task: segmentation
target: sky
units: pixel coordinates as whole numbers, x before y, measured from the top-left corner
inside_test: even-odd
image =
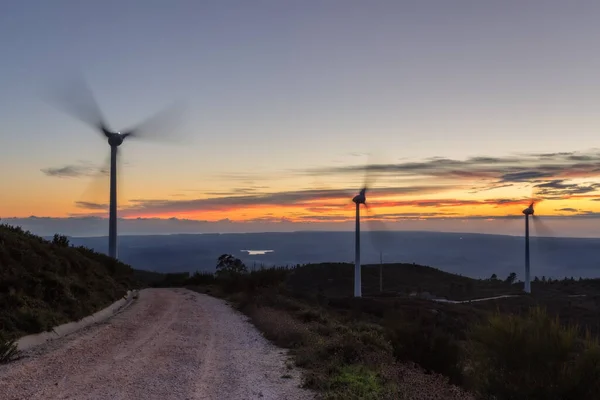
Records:
[[[110,150],[105,139],[91,127],[60,110],[55,100],[83,75],[111,129],[124,130],[174,103],[181,114],[159,128],[169,143],[129,138],[119,149],[119,217],[144,222],[143,232],[154,233],[167,223],[169,232],[195,230],[260,231],[308,229],[353,229],[354,207],[351,199],[368,178],[372,189],[366,195],[371,210],[366,216],[396,229],[414,229],[514,233],[523,227],[506,228],[502,223],[489,224],[508,215],[519,215],[533,196],[537,199],[536,214],[546,218],[561,235],[597,236],[595,220],[600,211],[600,153],[597,136],[600,125],[599,3],[591,1],[354,1],[172,1],[141,0],[90,2],[59,0],[48,2],[23,0],[3,2],[0,14],[0,47],[3,51],[0,79],[0,168],[0,218],[24,225],[32,215],[47,229],[63,231],[106,214],[109,178],[102,174]],[[70,97],[72,103],[86,107],[85,97]]]

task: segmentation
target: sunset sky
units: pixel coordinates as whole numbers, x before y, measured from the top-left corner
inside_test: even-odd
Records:
[[[162,1],[140,0],[93,2],[59,0],[6,2],[0,9],[0,119],[3,125],[0,135],[0,218],[52,217],[52,224],[83,216],[106,216],[108,178],[95,175],[109,154],[109,145],[96,131],[43,101],[45,95],[82,72],[113,129],[127,128],[178,100],[185,104],[185,114],[174,129],[183,142],[168,145],[132,140],[121,145],[120,218],[172,218],[173,232],[184,219],[233,224],[233,231],[295,229],[352,228],[354,209],[351,198],[362,186],[367,164],[374,188],[367,194],[373,214],[398,229],[416,229],[425,218],[425,229],[488,231],[490,218],[519,214],[533,194],[541,200],[535,212],[559,223],[572,235],[598,236],[595,226],[600,210],[600,23],[600,2],[587,1],[371,1]]]

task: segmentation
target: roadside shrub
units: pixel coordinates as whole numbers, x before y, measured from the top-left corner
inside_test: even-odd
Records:
[[[583,341],[578,338],[578,330],[576,326],[562,326],[557,318],[551,318],[543,308],[533,307],[526,316],[499,314],[491,315],[486,322],[474,325],[469,335],[467,371],[474,389],[482,396],[500,399],[542,399],[546,400],[559,399],[595,399],[600,386],[600,346],[596,340],[589,337]]]
[[[257,307],[253,305],[249,305],[244,311],[251,319],[255,326],[259,328],[269,340],[271,340],[279,346],[287,348],[296,348],[309,343],[310,339],[310,332],[304,324],[292,317],[289,313],[269,307]]]
[[[262,269],[251,271],[247,276],[247,284],[245,289],[250,292],[253,292],[259,289],[273,287],[277,286],[283,283],[288,276],[289,270],[284,267],[273,267],[275,268]]]
[[[17,347],[15,339],[8,339],[5,335],[0,332],[0,363],[7,363],[11,361],[15,357],[17,353]]]
[[[461,383],[463,379],[462,370],[460,366],[461,350],[457,340],[434,322],[421,318],[411,321],[398,316],[389,324],[388,333],[392,343],[394,356],[400,361],[411,361],[416,363],[426,370],[436,372],[449,377],[452,383]]]
[[[200,272],[196,271],[185,283],[187,285],[207,285],[215,283],[216,279],[216,278],[213,273],[205,272]]]
[[[331,386],[330,391],[326,392],[324,397],[328,400],[343,400],[352,399],[375,400],[381,399],[381,395],[383,391],[383,387],[377,374],[373,371],[359,365],[345,365],[331,378],[330,383]]]

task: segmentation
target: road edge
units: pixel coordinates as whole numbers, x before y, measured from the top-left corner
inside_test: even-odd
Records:
[[[107,307],[78,321],[69,322],[55,327],[51,331],[28,335],[17,340],[17,350],[20,352],[26,351],[52,340],[55,340],[78,331],[93,324],[106,321],[113,316],[127,308],[134,300],[138,298],[139,294],[139,290],[128,290],[126,294],[120,299]]]

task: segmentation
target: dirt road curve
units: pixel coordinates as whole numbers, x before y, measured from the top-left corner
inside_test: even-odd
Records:
[[[212,399],[216,400],[241,399],[312,399],[310,392],[299,388],[299,371],[286,369],[286,353],[267,342],[245,317],[232,309],[220,300],[183,289],[148,289],[141,292],[138,300],[124,311],[108,321],[47,344],[31,352],[24,358],[0,367],[0,400],[24,399],[74,399],[146,400],[151,399]]]

